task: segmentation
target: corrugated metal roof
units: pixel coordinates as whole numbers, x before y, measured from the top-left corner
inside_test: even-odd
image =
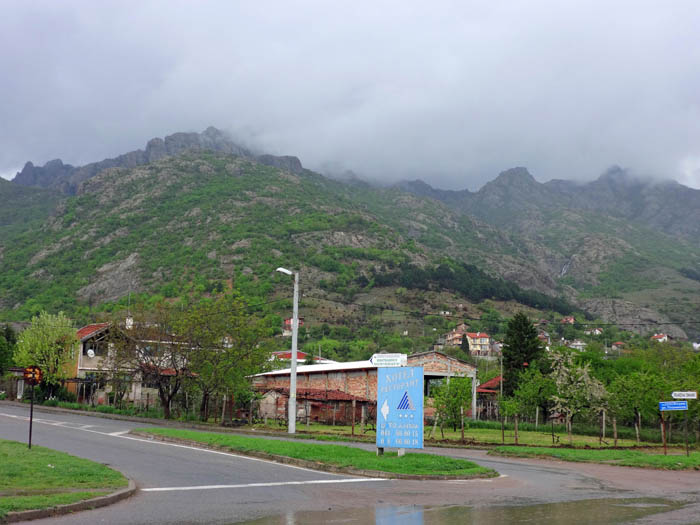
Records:
[[[312,365],[303,365],[296,368],[297,374],[306,373],[311,373],[330,372],[351,370],[372,369],[378,368],[369,361],[356,361],[354,362],[336,363]],[[251,377],[283,375],[288,375],[292,372],[290,368],[289,368],[269,372],[257,374]]]

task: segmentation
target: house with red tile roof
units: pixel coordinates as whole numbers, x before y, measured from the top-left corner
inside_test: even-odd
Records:
[[[112,389],[111,381],[116,370],[131,377],[131,383],[125,394],[125,399],[141,405],[146,404],[150,406],[158,404],[158,390],[143,380],[144,376],[150,374],[149,368],[143,364],[141,370],[125,370],[114,364],[114,347],[110,339],[113,335],[112,330],[124,330],[124,335],[133,326],[128,317],[122,329],[116,328],[110,323],[97,323],[84,326],[77,330],[76,334],[79,342],[73,377],[67,380],[66,388],[77,396],[79,402],[95,404],[106,404]],[[174,368],[160,367],[159,376],[173,376],[178,373]],[[148,344],[154,343],[150,340]]]
[[[271,360],[280,360],[285,367],[291,360],[292,352],[291,350],[284,350],[280,351],[272,352],[271,356]],[[297,364],[304,364],[309,357],[310,354],[297,350]],[[314,364],[322,364],[335,363],[335,361],[321,357],[317,356],[312,356]]]
[[[469,342],[470,354],[475,357],[492,357],[491,338],[487,333],[481,332],[466,332],[466,336]]]

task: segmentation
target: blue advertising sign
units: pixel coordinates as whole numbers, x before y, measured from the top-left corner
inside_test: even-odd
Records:
[[[391,368],[377,368],[377,423],[376,446],[382,448],[386,447],[405,448],[423,448],[423,367],[393,367]]]
[[[670,401],[666,402],[659,402],[659,411],[673,411],[688,410],[688,405],[687,401]]]

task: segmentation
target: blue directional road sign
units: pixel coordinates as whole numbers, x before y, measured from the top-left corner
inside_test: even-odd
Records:
[[[666,402],[659,402],[659,411],[673,411],[688,410],[688,405],[687,401],[670,401]]]
[[[423,448],[423,367],[393,367],[389,368],[378,368],[377,409],[377,425],[376,446],[382,448],[386,447],[405,448]]]

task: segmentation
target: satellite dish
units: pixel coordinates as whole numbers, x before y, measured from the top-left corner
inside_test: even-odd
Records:
[[[94,358],[95,356],[95,351],[91,348],[87,350],[87,356],[90,358]]]

